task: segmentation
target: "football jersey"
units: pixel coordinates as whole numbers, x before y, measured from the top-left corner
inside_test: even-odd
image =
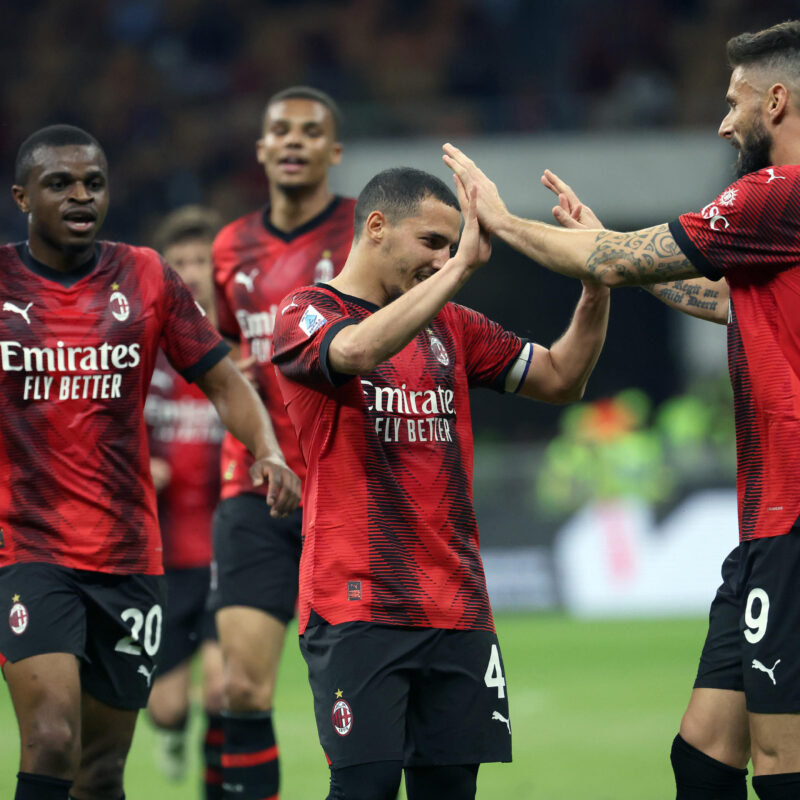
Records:
[[[296,291],[283,302],[276,319],[274,360],[279,383],[308,468],[304,492],[303,545],[300,570],[299,625],[302,634],[312,610],[332,624],[356,620],[432,628],[494,630],[479,547],[479,539],[472,498],[473,443],[468,388],[484,385],[503,392],[506,374],[526,342],[475,311],[450,303],[399,353],[362,377],[333,373],[328,362],[329,343],[342,328],[367,318],[378,307],[321,285]]]
[[[166,570],[208,566],[211,560],[211,519],[219,498],[219,455],[224,429],[214,406],[197,386],[184,380],[170,365],[165,355],[160,350],[149,388],[144,411],[150,446],[150,455],[162,459],[169,468],[169,482],[157,494],[158,513],[163,545],[163,563]]]
[[[278,441],[288,465],[303,480],[306,466],[301,459],[295,435],[276,382],[271,361],[273,328],[278,304],[292,289],[319,281],[327,281],[340,271],[348,255],[352,240],[355,199],[336,197],[323,212],[302,226],[288,233],[278,230],[269,222],[269,207],[245,216],[222,228],[213,245],[214,275],[219,328],[224,336],[240,343],[242,358],[255,357],[254,372],[258,391],[269,413]],[[232,436],[226,434],[221,455],[222,500],[248,491],[266,495],[269,486],[254,487],[248,474],[254,459],[242,444]]]
[[[159,346],[163,348],[175,368],[190,382],[218,362],[229,351],[178,277],[153,250],[103,241],[87,265],[65,274],[34,261],[26,244],[0,246],[0,376],[3,405],[0,432],[0,566],[21,562],[45,562],[73,568],[123,574],[162,572],[160,539],[143,412],[146,394]]]
[[[698,213],[685,214],[669,225],[676,242],[698,271],[712,279],[726,278],[731,296],[728,330],[729,369],[734,395],[737,448],[737,491],[741,540],[786,534],[800,517],[800,280],[800,165],[762,169],[738,180]]]

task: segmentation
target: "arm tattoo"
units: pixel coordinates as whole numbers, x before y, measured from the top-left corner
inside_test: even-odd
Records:
[[[670,232],[667,225],[662,225],[630,233],[604,231],[597,234],[595,252],[587,259],[586,267],[593,277],[600,278],[607,272],[616,272],[619,284],[647,284],[673,281],[677,279],[695,277],[700,274],[682,252]]]
[[[720,304],[720,292],[714,289],[708,288],[703,289],[701,286],[684,281],[676,281],[671,283],[649,287],[655,296],[676,307],[701,309],[716,312]]]

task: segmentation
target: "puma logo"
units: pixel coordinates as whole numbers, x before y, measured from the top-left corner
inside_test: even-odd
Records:
[[[30,302],[23,310],[12,302],[6,301],[3,305],[3,311],[9,311],[21,315],[30,326],[30,319],[28,315],[28,311],[32,306],[34,302]]]
[[[768,668],[758,660],[754,659],[752,662],[752,668],[763,672],[767,674],[770,678],[773,684],[776,685],[776,681],[774,675],[774,670],[781,661],[781,659],[776,660],[772,668]]]
[[[137,672],[145,677],[148,687],[151,687],[151,682],[153,675],[156,670],[156,666],[150,671],[143,665],[139,665]]]
[[[774,172],[774,168],[771,167],[766,170],[769,173],[770,177],[767,182],[768,184],[774,180],[779,179],[786,180],[785,176],[776,176]]]
[[[258,268],[254,268],[249,274],[242,271],[236,273],[234,279],[234,283],[244,285],[248,292],[251,293],[254,289],[254,280],[259,271]]]
[[[494,711],[492,715],[492,720],[500,721],[505,724],[508,730],[509,734],[511,734],[510,722],[508,718],[505,717],[497,711]]]
[[[284,315],[289,309],[296,307],[298,307],[298,305],[295,301],[294,295],[291,303],[283,308],[280,315]]]

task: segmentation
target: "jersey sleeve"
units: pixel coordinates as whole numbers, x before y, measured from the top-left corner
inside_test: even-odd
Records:
[[[163,299],[164,317],[160,345],[173,367],[186,381],[191,382],[215,365],[226,356],[230,349],[207,319],[206,315],[174,270],[162,260],[163,276]]]
[[[333,372],[328,362],[328,350],[331,342],[337,333],[348,325],[358,324],[358,320],[350,316],[342,303],[328,293],[312,288],[297,290],[282,301],[277,312],[273,337],[273,363],[286,377],[299,383],[315,386],[326,385],[337,387],[343,385],[355,376]]]
[[[796,198],[800,185],[800,176],[796,169],[772,167],[745,176],[731,185],[714,200],[698,212],[686,213],[669,224],[670,232],[683,253],[701,273],[713,281],[734,273],[746,272],[765,277],[797,265],[799,256],[796,232],[800,219]]]
[[[527,341],[507,330],[481,313],[457,304],[451,304],[451,308],[457,319],[462,338],[465,357],[465,366],[470,386],[491,388],[501,393],[505,392],[505,381],[508,373]]]
[[[240,329],[234,313],[229,303],[226,291],[227,282],[231,275],[230,270],[223,267],[224,245],[221,233],[214,242],[212,247],[214,298],[216,308],[218,329],[224,337],[236,342],[240,341]]]

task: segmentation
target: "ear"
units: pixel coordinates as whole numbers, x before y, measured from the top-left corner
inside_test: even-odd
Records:
[[[368,217],[365,224],[364,230],[369,239],[375,243],[380,244],[386,233],[388,226],[388,222],[385,216],[381,211],[375,210]]]
[[[329,162],[330,166],[336,166],[340,164],[342,156],[343,149],[343,145],[339,142],[335,142],[332,147]]]
[[[25,190],[23,186],[17,185],[13,185],[11,188],[12,196],[16,204],[21,211],[26,214],[30,212],[29,204],[25,194]]]
[[[258,163],[265,166],[266,160],[266,149],[264,136],[256,141],[256,158]]]
[[[766,109],[769,121],[775,124],[780,123],[789,109],[789,90],[784,84],[778,83],[768,89],[767,96]]]

